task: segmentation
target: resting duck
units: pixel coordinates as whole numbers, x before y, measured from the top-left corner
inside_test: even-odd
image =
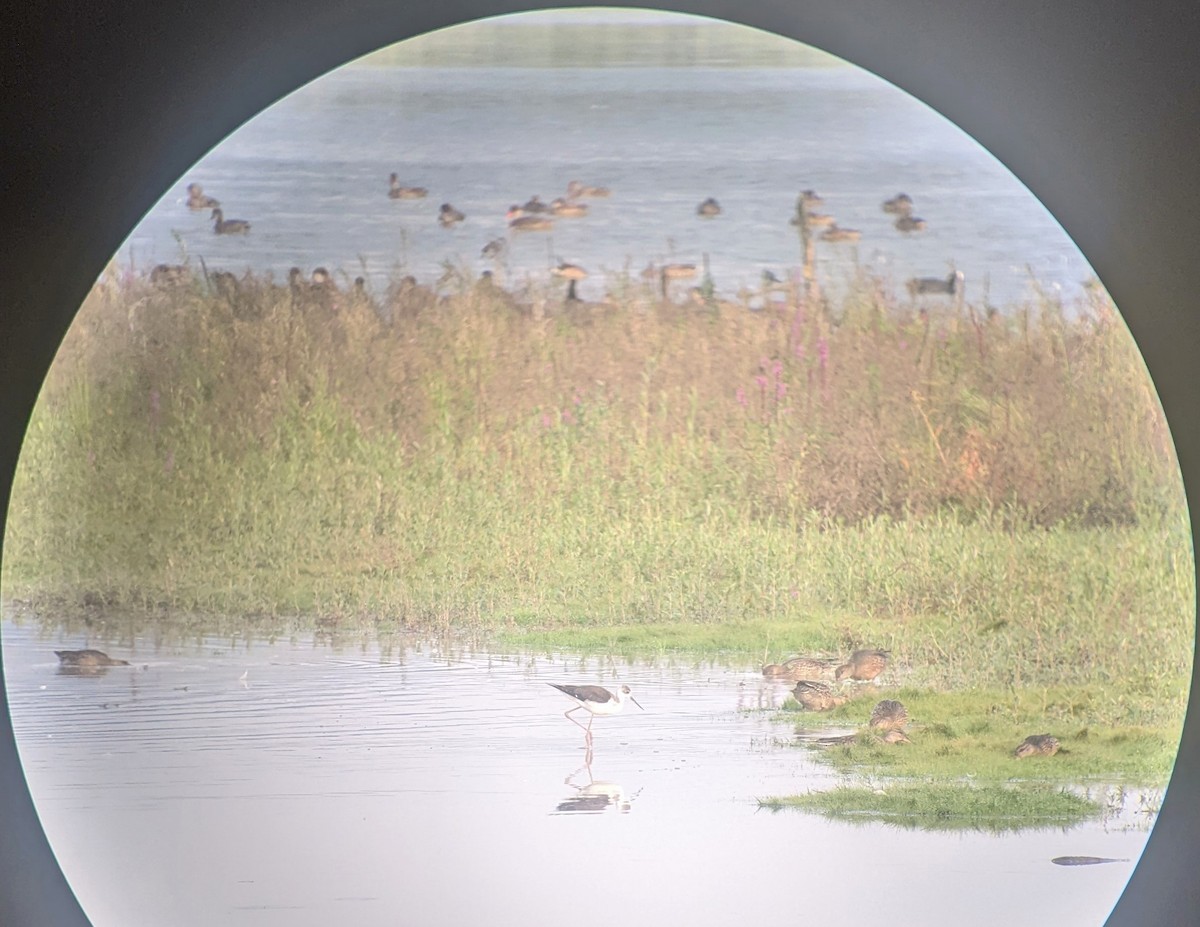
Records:
[[[836,694],[832,688],[826,684],[814,681],[804,680],[798,682],[793,691],[793,695],[797,702],[807,710],[816,711],[823,711],[833,709],[849,701],[849,697]]]
[[[187,189],[188,193],[187,204],[188,208],[193,209],[210,209],[219,206],[219,201],[204,194],[201,185],[197,183],[189,183]]]
[[[521,208],[527,214],[537,214],[549,212],[550,208],[548,205],[541,201],[539,195],[533,195]]]
[[[883,730],[900,730],[905,726],[908,720],[908,714],[906,708],[901,702],[891,699],[879,701],[872,711],[869,722],[871,727]]]
[[[561,198],[552,201],[548,210],[552,215],[562,217],[582,217],[587,215],[588,211],[587,205],[580,203],[573,203]]]
[[[128,661],[112,658],[100,651],[91,649],[75,650],[54,651],[62,666],[89,668],[113,666],[126,666],[130,665]]]
[[[781,664],[768,664],[762,667],[763,676],[770,678],[781,678],[793,682],[818,680],[829,675],[833,667],[831,661],[807,657],[794,657]]]
[[[832,242],[856,242],[860,240],[862,233],[858,230],[839,227],[835,222],[825,230],[821,236],[822,240]]]
[[[549,230],[553,228],[553,220],[539,215],[529,215],[519,208],[509,209],[506,217],[508,224],[508,228],[513,231]]]
[[[874,649],[855,650],[847,662],[835,669],[835,680],[840,682],[844,678],[860,681],[872,681],[887,668],[891,651]]]
[[[911,197],[905,193],[900,193],[895,196],[885,201],[882,205],[883,212],[891,214],[906,215],[910,214],[913,208],[913,201]]]
[[[567,186],[567,197],[572,199],[584,197],[593,197],[600,198],[607,197],[611,194],[609,188],[600,186],[587,186],[576,180],[571,180]]]
[[[927,222],[922,218],[916,217],[909,215],[901,215],[894,223],[894,227],[899,231],[903,233],[908,233],[918,231],[922,231],[927,227]]]
[[[465,215],[448,203],[443,203],[440,208],[438,219],[439,223],[445,228],[449,228],[465,220]]]
[[[389,198],[398,199],[417,199],[426,197],[428,189],[421,187],[400,186],[396,172],[389,175]]]
[[[1032,756],[1053,756],[1060,750],[1060,743],[1056,738],[1048,734],[1041,734],[1028,736],[1015,750],[1014,755],[1018,758],[1024,758]]]
[[[934,294],[955,295],[963,284],[964,276],[960,270],[948,275],[946,279],[936,278],[911,278],[906,285],[911,298],[924,294]]]
[[[214,222],[214,233],[219,234],[243,234],[248,233],[251,227],[248,221],[237,219],[224,220],[222,209],[216,208],[213,209],[210,217]]]
[[[715,217],[721,214],[722,210],[715,198],[709,197],[702,202],[697,208],[697,214],[703,217]]]
[[[831,227],[835,225],[835,221],[833,216],[829,214],[824,214],[807,211],[799,215],[795,216],[790,220],[790,224],[794,226],[799,226],[803,224],[810,228],[827,227]]]

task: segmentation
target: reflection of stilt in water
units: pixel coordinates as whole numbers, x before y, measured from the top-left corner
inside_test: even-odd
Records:
[[[595,779],[591,770],[592,751],[590,746],[586,754],[585,763],[566,778],[563,783],[576,790],[576,794],[570,796],[558,804],[553,813],[600,813],[614,809],[620,813],[628,813],[637,794],[628,795],[622,786],[614,782]],[[586,770],[587,784],[580,784],[574,780]]]

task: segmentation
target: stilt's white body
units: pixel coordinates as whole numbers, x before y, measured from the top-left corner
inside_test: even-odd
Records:
[[[566,711],[563,715],[579,726],[584,728],[590,743],[591,737],[590,727],[595,715],[610,715],[618,713],[624,708],[626,698],[641,707],[633,697],[628,686],[622,685],[614,692],[602,687],[590,685],[578,686],[548,683],[577,703],[575,707]],[[592,715],[586,728],[570,715],[581,708],[586,710]]]

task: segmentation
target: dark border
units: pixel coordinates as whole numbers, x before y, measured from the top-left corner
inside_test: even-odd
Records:
[[[1200,10],[1193,2],[1135,6],[1116,0],[697,0],[658,7],[719,17],[791,36],[865,66],[929,103],[984,144],[1024,181],[1072,235],[1120,306],[1149,366],[1172,426],[1187,486],[1200,485],[1200,434],[1191,414],[1200,393],[1193,371],[1200,339],[1196,284],[1200,237],[1200,58]],[[8,491],[27,416],[54,351],[89,286],[139,218],[178,177],[228,132],[297,86],[383,44],[471,19],[532,8],[509,0],[338,0],[221,0],[179,7],[156,0],[108,0],[71,6],[36,0],[0,14],[4,44],[0,105],[0,186],[3,293],[0,304],[0,510],[7,511]],[[1188,721],[1174,778],[1146,851],[1109,925],[1190,925],[1200,921],[1200,883],[1195,862],[1200,830],[1200,731]],[[0,688],[0,925],[87,925],[54,862],[24,785]]]

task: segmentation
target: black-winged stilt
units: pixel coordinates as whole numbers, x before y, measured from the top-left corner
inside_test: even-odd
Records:
[[[590,685],[580,686],[548,683],[577,703],[575,707],[565,712],[564,716],[585,730],[587,741],[591,742],[591,724],[596,715],[609,715],[619,713],[624,706],[626,697],[641,709],[645,710],[632,695],[628,685],[622,685],[614,692],[600,686]],[[586,727],[570,715],[581,708],[587,710],[591,716]]]

